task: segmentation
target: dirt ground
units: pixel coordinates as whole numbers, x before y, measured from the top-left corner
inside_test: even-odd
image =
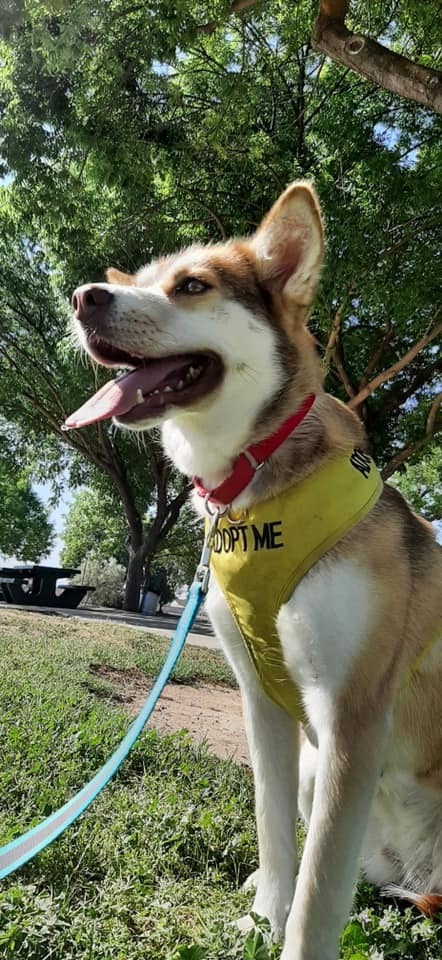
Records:
[[[225,686],[206,683],[201,683],[190,686],[169,682],[156,706],[148,725],[162,732],[168,733],[186,729],[196,742],[206,741],[210,750],[219,757],[232,759],[238,763],[250,764],[249,756],[243,724],[240,695],[238,691]],[[138,712],[152,685],[150,679],[137,669],[121,670],[103,665],[92,665],[91,672],[111,684],[115,692],[115,700],[127,708],[133,716]]]

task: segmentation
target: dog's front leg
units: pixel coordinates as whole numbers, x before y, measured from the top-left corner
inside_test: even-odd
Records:
[[[380,765],[379,759],[385,726],[382,721],[369,723],[358,729],[356,721],[349,736],[345,737],[337,733],[331,717],[331,731],[320,741],[312,812],[307,839],[298,877],[294,901],[287,924],[285,944],[281,960],[336,960],[338,954],[339,938],[351,906],[353,886],[357,875],[358,858]]]
[[[280,609],[278,625],[287,668],[300,685],[310,726],[315,735],[318,751],[312,811],[293,904],[287,924],[285,944],[281,960],[337,960],[340,933],[350,910],[353,886],[357,873],[358,857],[382,760],[383,742],[387,726],[393,671],[387,660],[383,661],[382,652],[389,649],[381,640],[384,635],[369,576],[363,568],[342,560],[322,562],[300,584],[289,602]],[[369,653],[374,647],[378,649],[377,658]]]
[[[296,829],[297,807],[298,751],[298,733],[296,721],[269,700],[259,687],[252,687],[248,684],[241,687],[245,723],[254,776],[256,817],[259,853],[259,867],[256,893],[252,909],[257,914],[268,918],[275,938],[282,941],[286,922],[292,902],[297,872]]]
[[[289,910],[292,902],[297,869],[296,834],[297,804],[298,734],[296,722],[268,698],[262,690],[244,642],[216,581],[212,578],[207,604],[208,612],[217,633],[221,638],[226,655],[234,670],[241,689],[246,729],[254,776],[256,813],[259,850],[259,868],[256,878],[256,892],[252,910],[269,919],[274,937],[282,940]]]

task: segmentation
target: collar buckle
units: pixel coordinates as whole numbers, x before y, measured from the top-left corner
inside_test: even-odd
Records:
[[[256,459],[250,451],[246,449],[241,452],[240,456],[244,456],[248,461],[255,473],[262,469],[264,465],[265,461],[257,461]]]

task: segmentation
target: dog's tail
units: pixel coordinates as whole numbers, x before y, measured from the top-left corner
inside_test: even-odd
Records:
[[[382,888],[382,893],[387,896],[407,900],[413,903],[421,913],[428,917],[434,916],[442,912],[442,894],[432,893],[417,893],[409,889],[390,884]]]

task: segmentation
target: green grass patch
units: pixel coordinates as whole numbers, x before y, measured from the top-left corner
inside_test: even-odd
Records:
[[[0,885],[0,960],[211,960],[278,960],[281,948],[271,945],[265,922],[244,938],[231,922],[250,908],[250,896],[239,892],[242,881],[257,865],[251,774],[246,769],[210,756],[205,748],[193,745],[186,734],[160,737],[155,731],[145,732],[116,777],[82,818],[48,849]],[[2,611],[0,630],[0,843],[5,843],[61,805],[93,775],[113,751],[128,728],[128,715],[91,690],[89,664],[102,663],[121,669],[136,667],[155,674],[167,644],[142,633],[102,624]],[[409,960],[440,960],[442,944],[440,925],[419,918],[413,910],[397,911],[377,899],[370,887],[360,887],[353,917],[345,930],[342,943],[342,960],[399,957]],[[178,670],[178,679],[233,682],[218,654],[190,647]]]

